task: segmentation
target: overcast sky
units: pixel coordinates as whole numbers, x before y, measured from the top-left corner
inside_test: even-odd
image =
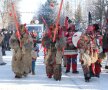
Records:
[[[22,23],[26,23],[29,24],[34,14],[35,13],[28,13],[29,12],[36,12],[41,4],[45,3],[46,0],[21,0],[18,7],[19,7],[20,12],[22,12],[21,15],[21,19]],[[23,12],[28,12],[26,13]]]

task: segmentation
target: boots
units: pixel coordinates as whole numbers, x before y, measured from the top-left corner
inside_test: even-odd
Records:
[[[22,76],[15,75],[15,78],[22,78]]]
[[[15,78],[22,78],[22,74],[16,73]]]
[[[85,76],[85,82],[89,82],[90,78],[90,74],[88,73],[83,75]]]
[[[66,70],[65,74],[66,73],[69,73],[70,71],[71,70]]]
[[[7,65],[5,64],[7,63],[4,62],[0,63],[0,65]]]
[[[106,64],[105,69],[108,69],[108,66]]]
[[[79,74],[79,71],[72,71],[72,73],[77,74]]]
[[[35,73],[36,72],[32,71],[32,75],[35,75]]]

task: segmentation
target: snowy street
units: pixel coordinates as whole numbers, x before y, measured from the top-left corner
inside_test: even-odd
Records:
[[[0,0],[0,90],[108,90],[108,0]]]
[[[104,69],[104,62],[103,64],[102,71],[101,75],[99,79],[95,77],[90,80],[90,82],[86,82],[85,83],[83,74],[80,64],[80,62],[78,66],[79,74],[72,74],[71,72],[68,74],[63,73],[65,72],[65,68],[63,66],[62,69],[62,77],[61,81],[55,81],[52,77],[51,79],[47,78],[45,71],[45,66],[43,62],[44,62],[43,60],[43,56],[42,49],[39,54],[40,54],[40,55],[37,60],[36,65],[36,75],[31,75],[31,74],[26,77],[19,79],[14,78],[14,73],[12,71],[11,67],[12,53],[11,51],[7,51],[6,53],[7,55],[3,57],[4,60],[7,64],[3,66],[0,66],[0,90],[108,90],[108,83],[107,85],[108,79],[108,74]]]

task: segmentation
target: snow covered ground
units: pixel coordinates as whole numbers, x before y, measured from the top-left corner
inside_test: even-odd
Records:
[[[62,69],[62,80],[60,81],[55,81],[53,78],[49,79],[46,77],[45,68],[45,66],[43,62],[44,61],[43,58],[42,48],[39,54],[40,54],[40,55],[37,60],[36,65],[36,75],[31,75],[31,74],[27,77],[26,77],[19,79],[14,78],[14,73],[12,71],[11,67],[12,53],[11,51],[7,51],[6,53],[7,55],[3,57],[4,60],[7,64],[3,66],[0,66],[0,90],[108,90],[108,74],[104,69],[105,63],[103,63],[103,66],[101,76],[100,78],[95,78],[97,77],[92,78],[90,82],[88,83],[84,81],[83,73],[79,62],[78,67],[78,69],[80,73],[78,74],[72,74],[71,72],[68,74],[63,73],[65,72],[65,68],[63,66]]]

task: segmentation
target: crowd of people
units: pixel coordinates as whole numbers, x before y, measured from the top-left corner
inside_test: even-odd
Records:
[[[78,54],[80,55],[79,59],[81,63],[82,68],[84,75],[85,82],[89,82],[92,76],[93,77],[100,77],[101,69],[102,65],[101,65],[103,58],[104,60],[107,56],[108,57],[108,30],[107,26],[105,29],[105,33],[102,33],[102,31],[100,28],[99,24],[94,24],[88,25],[88,28],[83,32],[80,33],[82,33],[78,41],[73,41],[72,38],[74,37],[78,38],[77,37],[78,34],[75,34],[79,32],[80,31],[77,31],[75,26],[73,23],[69,23],[68,21],[68,25],[62,26],[58,25],[57,31],[55,31],[56,29],[55,23],[54,25],[53,23],[45,33],[42,40],[42,45],[44,48],[44,56],[46,68],[46,73],[48,78],[52,78],[52,77],[56,80],[61,80],[62,72],[61,67],[62,69],[62,61],[66,70],[65,73],[69,73],[70,72],[74,74],[78,74],[79,73],[77,65],[78,60],[77,58]],[[105,69],[108,69],[108,64],[106,64]],[[54,35],[56,36],[55,41],[54,40]],[[77,42],[77,45],[74,44]],[[69,22],[69,19],[68,20]],[[108,63],[108,60],[107,61]]]
[[[93,77],[100,77],[101,69],[102,65],[101,64],[104,58],[105,59],[107,56],[107,63],[105,67],[105,69],[108,69],[108,30],[107,26],[105,29],[105,33],[104,34],[100,28],[99,24],[94,24],[88,25],[88,27],[84,32],[78,31],[76,29],[75,24],[72,23],[68,17],[67,18],[68,23],[64,25],[64,26],[52,24],[49,26],[48,30],[45,31],[42,38],[42,42],[41,43],[44,49],[44,61],[46,69],[46,74],[48,78],[52,78],[53,77],[56,81],[61,80],[62,74],[62,66],[66,67],[65,68],[65,73],[69,73],[70,72],[74,74],[79,74],[77,63],[78,58],[78,54],[80,55],[79,60],[81,64],[84,75],[85,82],[89,82],[92,76]],[[7,38],[6,32],[0,36],[0,48],[3,53],[4,54],[0,53],[0,65],[2,65],[7,64],[3,62],[2,55],[6,55],[5,54],[3,49],[8,50],[12,49],[13,53],[12,62],[12,71],[14,72],[15,76],[15,78],[20,78],[25,77],[30,73],[32,73],[32,75],[35,75],[35,63],[37,59],[39,51],[39,48],[37,43],[36,38],[37,35],[32,32],[33,33],[29,33],[26,27],[26,25],[21,24],[19,27],[19,33],[16,31],[8,37]],[[80,37],[77,41],[74,41],[73,42],[73,37],[76,37],[76,39],[78,34],[75,33],[80,32]],[[78,43],[75,45],[76,42]]]

